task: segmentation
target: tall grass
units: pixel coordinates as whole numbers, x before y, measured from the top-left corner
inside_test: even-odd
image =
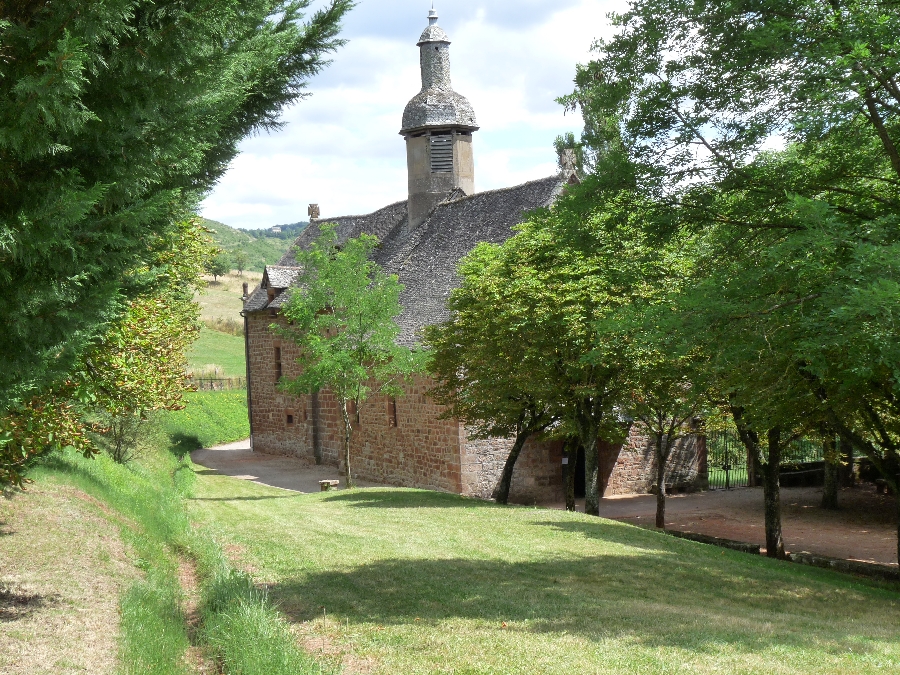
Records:
[[[184,399],[185,406],[183,410],[166,413],[161,419],[161,427],[168,436],[170,445],[177,457],[199,448],[243,439],[249,437],[249,426],[246,397],[246,390],[230,390],[228,391],[209,391],[187,392]]]
[[[33,474],[40,480],[60,480],[73,484],[107,504],[120,524],[122,537],[144,574],[121,598],[120,672],[124,675],[182,675],[191,671],[185,656],[191,640],[228,675],[322,674],[323,668],[298,648],[286,624],[249,577],[235,570],[208,532],[193,526],[185,508],[185,498],[192,494],[195,475],[189,459],[163,448],[126,467],[115,463],[107,455],[88,460],[71,450],[53,455]],[[189,635],[183,610],[184,594],[179,584],[179,558],[188,559],[195,565],[200,579],[200,626],[193,636]],[[223,438],[205,437],[214,442]]]

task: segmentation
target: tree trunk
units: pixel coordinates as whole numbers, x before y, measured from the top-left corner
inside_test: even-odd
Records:
[[[567,461],[567,467],[565,479],[565,504],[566,511],[575,511],[575,476],[579,446],[577,439],[567,439],[564,445],[564,450]]]
[[[345,400],[341,406],[344,425],[343,452],[344,460],[344,471],[346,486],[348,488],[353,488],[354,486],[350,465],[350,451],[352,428],[347,409],[347,403]]]
[[[853,444],[844,436],[840,436],[839,441],[839,453],[842,459],[841,464],[841,485],[844,487],[854,487],[855,483],[854,462],[854,451]]]
[[[319,391],[314,391],[311,396],[311,409],[312,423],[313,449],[315,464],[322,465],[322,451],[320,433],[320,410]]]
[[[822,501],[822,507],[825,509],[835,510],[839,508],[838,503],[838,496],[840,465],[840,459],[835,442],[834,437],[826,434],[823,441],[824,473],[824,485]]]
[[[599,453],[596,433],[582,440],[585,454],[585,513],[589,515],[594,515],[599,516]]]
[[[779,478],[781,451],[781,433],[779,427],[768,430],[768,460],[763,466],[763,478],[765,517],[765,529],[767,557],[784,559],[785,555],[782,534],[780,500],[780,483]]]
[[[900,490],[895,489],[895,498],[897,505],[897,560],[900,564]],[[900,478],[898,478],[897,487],[900,487]]]
[[[662,435],[656,434],[655,444],[656,464],[656,508],[655,527],[662,529],[665,527],[666,487],[665,482],[666,457],[663,452],[663,440]]]
[[[749,447],[747,450],[747,465],[748,487],[758,487],[757,473],[758,469],[755,454]]]
[[[498,504],[507,504],[509,495],[514,466],[522,449],[531,432],[519,432],[517,435],[506,461],[500,480],[494,491],[492,497]]]

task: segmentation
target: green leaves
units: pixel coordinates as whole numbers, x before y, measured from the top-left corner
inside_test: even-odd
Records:
[[[369,234],[350,239],[339,245],[334,225],[322,224],[320,237],[307,249],[297,250],[296,257],[301,271],[282,312],[289,325],[277,329],[300,346],[302,374],[281,384],[292,393],[311,393],[327,386],[340,401],[363,401],[374,391],[394,395],[401,393],[400,382],[421,368],[421,356],[406,347],[395,343],[399,330],[396,320],[401,311],[399,296],[402,288],[395,275],[387,275],[369,258],[378,240]]]
[[[134,275],[154,258],[153,244],[176,229],[226,169],[246,134],[276,127],[282,107],[302,97],[306,80],[326,65],[325,57],[342,43],[337,37],[341,17],[353,4],[347,0],[334,0],[302,23],[306,1],[250,0],[151,2],[147,0],[63,0],[51,3],[7,3],[0,11],[0,189],[0,311],[17,319],[0,325],[0,349],[7,360],[0,374],[0,411],[29,399],[34,393],[65,380],[82,350],[103,332],[103,325],[122,312],[121,295],[131,298],[143,281]]]

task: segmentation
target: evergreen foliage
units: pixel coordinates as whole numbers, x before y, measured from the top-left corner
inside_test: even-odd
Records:
[[[350,0],[333,0],[303,23],[301,19],[307,0],[229,0],[213,3],[185,0],[159,4],[148,0],[61,0],[53,3],[30,1],[0,4],[0,191],[0,312],[9,319],[0,325],[0,348],[5,360],[0,376],[0,409],[6,409],[66,379],[83,350],[104,331],[103,324],[120,314],[143,280],[134,274],[152,255],[152,243],[187,215],[227,168],[241,139],[250,133],[277,128],[279,110],[304,96],[304,83],[327,63],[323,57],[341,43],[336,37],[341,17],[352,6]]]

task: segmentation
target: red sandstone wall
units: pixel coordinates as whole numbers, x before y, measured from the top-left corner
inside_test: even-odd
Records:
[[[633,425],[625,442],[619,446],[600,442],[600,470],[601,492],[603,496],[625,494],[648,493],[656,481],[656,463],[651,438],[647,436],[639,425]],[[707,488],[705,437],[692,435],[677,440],[669,460],[665,479],[667,490],[677,489],[703,489]]]
[[[471,440],[457,421],[437,419],[443,410],[424,394],[432,384],[428,377],[417,377],[404,396],[396,400],[397,427],[391,424],[387,397],[377,395],[360,406],[360,422],[354,429],[351,462],[355,477],[401,486],[436,489],[489,499],[499,479],[511,444],[511,439]],[[314,461],[317,451],[324,464],[341,465],[342,422],[338,405],[329,392],[321,392],[315,401],[309,396],[291,397],[276,390],[275,346],[281,349],[282,374],[288,377],[298,375],[297,346],[276,336],[268,327],[282,319],[264,313],[248,316],[251,404],[254,449],[260,452],[295,456]],[[518,503],[563,501],[562,444],[555,441],[529,441],[517,461],[509,500]],[[656,478],[651,442],[634,425],[625,444],[619,447],[601,443],[601,481],[604,495],[646,493]],[[671,459],[666,483],[675,487],[705,487],[706,469],[703,438],[691,437],[680,440]],[[287,414],[293,415],[293,424],[287,424]]]
[[[269,330],[269,326],[278,319],[265,313],[248,315],[247,328],[249,343],[250,410],[254,449],[265,453],[287,455],[313,459],[313,447],[310,396],[294,397],[279,392],[276,387],[275,347],[280,346],[282,367],[284,375],[297,374],[296,360],[298,353],[296,346],[289,342],[281,340]],[[294,425],[287,425],[287,413],[293,414]]]
[[[461,428],[457,421],[437,419],[443,410],[424,395],[430,384],[427,378],[417,377],[396,402],[397,427],[392,425],[388,412],[389,397],[375,395],[359,407],[359,424],[354,425],[351,464],[352,474],[360,479],[377,481],[395,485],[461,492],[460,449]],[[267,327],[283,319],[262,314],[248,316],[248,332],[250,343],[251,409],[255,451],[314,459],[316,438],[323,463],[341,466],[343,424],[337,402],[327,390],[318,395],[316,416],[311,396],[291,397],[276,391],[275,346],[281,346],[283,376],[289,377],[298,375],[296,346],[275,336]],[[286,425],[287,413],[294,415],[294,425]]]

